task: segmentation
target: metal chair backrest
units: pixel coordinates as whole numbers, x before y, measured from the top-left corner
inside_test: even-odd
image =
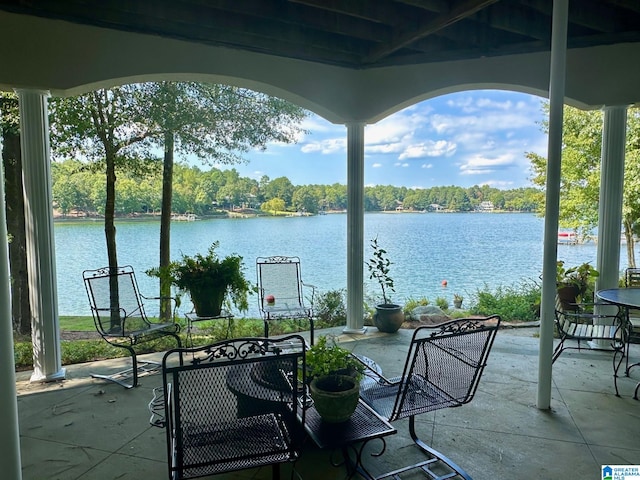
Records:
[[[108,267],[95,270],[88,270],[82,273],[92,313],[96,327],[102,335],[111,336],[125,336],[137,331],[149,329],[150,324],[146,315],[139,291],[133,268],[127,265],[118,268],[112,273]]]
[[[305,416],[297,398],[304,398],[305,340],[297,334],[280,339],[244,338],[225,340],[205,347],[173,349],[166,353],[162,362],[169,471],[171,478],[190,478],[295,460],[300,439],[294,437],[297,431],[296,415]]]
[[[391,421],[443,408],[459,406],[470,402],[475,394],[500,323],[500,316],[492,316],[482,319],[462,319],[450,321],[435,327],[426,326],[418,328],[414,333],[405,365],[400,386],[390,418]]]
[[[625,287],[640,287],[640,268],[627,268],[625,271]]]
[[[274,296],[276,305],[286,305],[290,308],[305,308],[302,290],[302,283],[299,257],[275,256],[270,257],[258,257],[256,262],[259,292],[259,301],[261,310],[268,306],[266,298],[269,294]]]

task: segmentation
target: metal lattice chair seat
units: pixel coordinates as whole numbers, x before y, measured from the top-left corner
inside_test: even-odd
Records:
[[[83,278],[96,328],[103,339],[112,345],[126,349],[131,355],[132,367],[111,375],[91,374],[95,378],[99,378],[115,382],[127,388],[137,387],[139,376],[143,373],[153,373],[159,371],[160,363],[148,361],[138,361],[134,346],[166,336],[171,336],[176,340],[177,346],[182,346],[178,334],[180,327],[175,321],[175,298],[149,298],[140,294],[132,266],[122,266],[114,269],[108,267],[83,271]],[[143,301],[158,301],[158,317],[161,309],[160,301],[166,301],[171,322],[152,321],[148,318]]]
[[[402,376],[389,379],[390,384],[376,382],[370,379],[364,381],[361,387],[361,398],[381,416],[387,420],[392,419],[396,402],[404,394],[404,411],[409,414],[410,412],[423,413],[443,408],[459,406],[461,402],[445,394],[433,385],[420,376],[413,376],[407,381],[403,381]]]
[[[293,319],[304,319],[309,321],[310,327],[310,343],[313,344],[314,334],[313,301],[316,287],[302,282],[300,261],[299,257],[277,256],[270,257],[258,257],[256,261],[259,309],[264,322],[265,337],[269,337],[269,322],[276,320]],[[303,288],[309,288],[311,304],[306,305],[304,295]],[[270,297],[273,301],[269,302]]]
[[[381,416],[391,422],[404,418],[409,418],[409,431],[414,443],[429,457],[426,461],[400,469],[377,478],[400,478],[400,473],[419,470],[433,478],[472,479],[465,471],[446,457],[429,446],[418,437],[415,427],[415,419],[417,415],[445,408],[456,407],[469,403],[475,395],[500,323],[500,316],[455,320],[438,325],[421,327],[415,330],[412,339],[402,375],[389,380],[380,374],[369,374],[367,379],[361,383],[361,399]]]
[[[273,467],[274,479],[279,475],[279,464],[296,460],[299,455],[298,416],[304,416],[298,401],[298,388],[305,389],[304,373],[298,378],[299,372],[304,372],[306,344],[302,337],[295,335],[281,339],[243,338],[226,340],[204,347],[175,349],[166,353],[163,359],[163,387],[151,403],[152,425],[167,427],[167,457],[169,461],[169,474],[172,479],[187,479],[269,465]]]

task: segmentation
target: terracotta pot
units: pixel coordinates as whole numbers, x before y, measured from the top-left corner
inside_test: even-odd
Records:
[[[404,313],[401,306],[396,304],[381,304],[376,306],[376,312],[373,317],[374,324],[378,329],[379,331],[387,333],[395,333],[401,326],[404,321]]]

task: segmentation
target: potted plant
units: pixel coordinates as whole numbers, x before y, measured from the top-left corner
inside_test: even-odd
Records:
[[[593,302],[593,295],[595,286],[595,282],[599,275],[599,272],[587,262],[580,265],[565,269],[563,260],[557,261],[557,274],[556,278],[558,295],[565,309],[570,310],[576,310],[576,304],[584,301]]]
[[[462,304],[464,297],[456,293],[454,293],[453,296],[453,300],[454,306],[456,309],[460,309],[462,306]]]
[[[201,317],[215,317],[221,314],[223,302],[227,299],[240,311],[248,311],[248,294],[252,292],[252,287],[245,277],[243,271],[242,257],[235,254],[220,258],[216,252],[220,242],[215,241],[209,248],[206,254],[197,254],[193,256],[182,255],[180,260],[171,262],[167,267],[162,269],[158,268],[150,269],[146,273],[153,276],[161,277],[166,275],[170,282],[180,290],[188,292],[193,303],[197,315]]]
[[[393,279],[389,275],[390,267],[393,263],[388,259],[386,249],[380,248],[377,237],[371,240],[371,246],[373,250],[372,256],[366,263],[369,273],[369,279],[375,279],[378,283],[382,291],[382,295],[383,303],[376,305],[376,311],[373,318],[375,326],[382,332],[393,333],[397,331],[404,321],[404,315],[401,306],[392,302],[388,294],[390,292],[395,292]]]
[[[357,407],[359,396],[360,380],[364,371],[364,365],[351,355],[350,351],[338,345],[332,339],[331,344],[327,337],[323,335],[307,351],[305,356],[310,393],[317,412],[324,421],[331,423],[340,423],[349,419]]]

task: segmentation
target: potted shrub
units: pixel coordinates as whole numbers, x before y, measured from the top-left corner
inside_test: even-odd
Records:
[[[464,297],[456,293],[454,293],[453,296],[453,300],[454,306],[456,309],[460,309],[462,306],[462,304]]]
[[[568,310],[576,310],[576,304],[584,301],[592,303],[595,286],[595,282],[599,275],[599,272],[587,262],[580,265],[565,269],[564,261],[557,261],[557,274],[556,278],[557,286],[557,292],[563,307]]]
[[[373,250],[372,256],[366,263],[369,273],[369,279],[375,279],[381,287],[383,303],[376,305],[376,311],[373,318],[375,326],[382,332],[393,333],[397,331],[404,321],[404,314],[401,306],[392,302],[388,292],[395,292],[393,279],[389,275],[390,267],[392,264],[388,258],[386,249],[380,248],[377,237],[371,240],[371,246]]]
[[[364,365],[351,355],[350,351],[338,345],[333,341],[329,342],[326,336],[318,338],[315,344],[310,347],[305,356],[307,371],[307,376],[310,381],[309,389],[317,412],[324,421],[331,423],[340,423],[349,419],[357,407],[359,396],[360,380],[364,371]]]
[[[192,256],[182,255],[180,260],[171,262],[168,267],[163,269],[157,268],[148,270],[147,274],[159,277],[166,275],[170,282],[180,290],[188,292],[193,303],[197,315],[201,317],[215,317],[221,314],[223,302],[227,299],[240,311],[248,311],[248,294],[252,291],[252,287],[245,277],[243,271],[242,257],[235,254],[220,258],[216,252],[220,242],[215,241],[209,248],[205,255],[199,254]]]

